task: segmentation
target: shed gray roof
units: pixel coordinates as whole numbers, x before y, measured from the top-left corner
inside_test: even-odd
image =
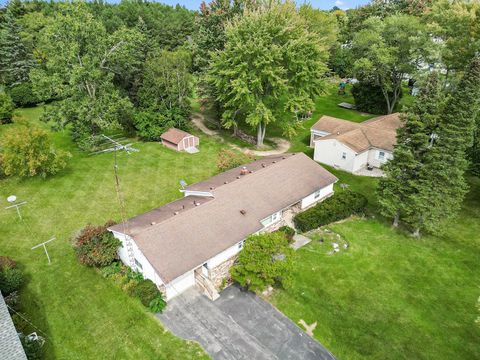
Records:
[[[11,360],[26,360],[27,358],[24,351],[10,315],[7,306],[1,293],[0,294],[0,359]]]
[[[303,153],[265,158],[245,165],[247,174],[241,175],[242,166],[220,174],[202,182],[189,186],[188,190],[210,191],[214,196],[200,199],[189,196],[139,216],[128,221],[127,228],[133,230],[128,232],[151,264],[156,270],[164,282],[169,282],[198,266],[252,234],[262,229],[261,220],[276,212],[294,204],[317,190],[336,182],[337,178]],[[193,203],[193,198],[202,203],[198,206],[189,206],[182,210],[182,205]],[[122,232],[122,224],[110,227],[111,230]],[[175,216],[174,209],[178,212]]]

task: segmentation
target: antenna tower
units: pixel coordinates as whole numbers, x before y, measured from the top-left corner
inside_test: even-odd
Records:
[[[110,152],[114,152],[114,167],[115,187],[117,198],[119,205],[125,243],[127,250],[129,265],[136,272],[136,266],[133,245],[129,236],[128,235],[127,214],[125,202],[123,193],[121,189],[118,167],[117,152],[120,151],[124,151],[128,154],[140,151],[130,146],[133,144],[124,144],[126,139],[115,135],[109,136],[101,134],[99,138],[100,142],[98,145],[101,149],[91,154],[97,154]]]

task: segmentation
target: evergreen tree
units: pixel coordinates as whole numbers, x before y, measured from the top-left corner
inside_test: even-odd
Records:
[[[419,173],[429,149],[432,145],[438,124],[438,118],[443,108],[443,96],[441,92],[439,77],[436,73],[431,73],[418,96],[408,111],[402,115],[404,126],[398,130],[397,143],[394,152],[394,158],[384,166],[385,177],[380,180],[378,192],[381,213],[387,217],[393,218],[393,225],[398,226],[398,222],[414,212],[415,206],[412,202],[418,192],[418,184]]]
[[[476,55],[467,69],[464,76],[456,90],[451,94],[441,115],[436,133],[438,137],[425,158],[424,164],[419,173],[419,180],[417,184],[418,193],[411,197],[415,199],[413,210],[406,220],[415,231],[415,235],[419,235],[420,230],[435,231],[443,220],[454,217],[458,212],[468,189],[465,174],[469,164],[466,158],[466,151],[472,146],[475,126],[475,119],[480,110],[480,56]]]
[[[0,24],[0,77],[5,84],[9,86],[18,84],[23,82],[27,82],[30,69],[33,67],[33,61],[20,35],[21,31],[21,26],[17,23],[17,18],[21,13],[21,8],[15,1],[8,5],[2,21]]]

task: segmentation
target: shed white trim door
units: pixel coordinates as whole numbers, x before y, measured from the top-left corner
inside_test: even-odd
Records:
[[[183,143],[184,147],[183,145],[184,149],[190,148],[189,147],[189,138],[187,137],[186,136],[183,140],[184,144]]]

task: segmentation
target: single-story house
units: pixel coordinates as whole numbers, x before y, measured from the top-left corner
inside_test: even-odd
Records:
[[[219,174],[204,181],[188,186],[181,190],[184,194],[183,198],[128,220],[125,224],[118,224],[108,228],[124,244],[119,250],[119,256],[125,264],[143,273],[144,277],[152,280],[164,293],[167,300],[196,285],[203,289],[213,300],[224,279],[229,279],[229,270],[243,246],[245,240],[249,235],[277,229],[295,214],[319,202],[333,194],[333,186],[337,178],[303,153],[278,155],[264,158]]]
[[[27,358],[22,345],[16,329],[12,320],[6,304],[3,297],[0,292],[0,359],[17,360],[27,360]]]
[[[165,146],[178,151],[186,151],[191,153],[198,152],[199,138],[182,130],[175,128],[171,128],[161,135],[161,143]]]
[[[314,160],[353,173],[360,173],[368,175],[381,174],[378,169],[386,162],[393,157],[393,150],[396,143],[396,133],[398,128],[403,125],[398,112],[390,115],[381,116],[370,119],[361,123],[357,123],[324,115],[311,128],[310,146],[314,148]]]

